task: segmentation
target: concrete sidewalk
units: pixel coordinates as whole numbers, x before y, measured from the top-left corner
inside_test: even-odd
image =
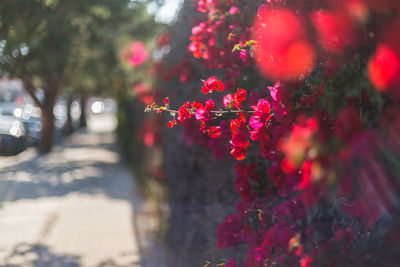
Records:
[[[30,149],[17,156],[0,158],[0,266],[161,266],[165,265],[161,247],[156,244],[154,233],[157,228],[157,220],[152,211],[151,204],[145,200],[135,183],[128,168],[120,163],[119,155],[115,148],[115,136],[107,130],[113,127],[103,127],[104,122],[113,119],[97,117],[90,120],[91,129],[101,129],[101,132],[77,132],[64,145],[55,147],[52,153],[42,156],[37,155],[34,149]]]

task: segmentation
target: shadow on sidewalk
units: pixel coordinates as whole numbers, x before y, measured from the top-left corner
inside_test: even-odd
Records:
[[[165,266],[160,246],[155,241],[154,234],[158,230],[151,226],[157,224],[157,220],[141,190],[136,184],[128,168],[121,163],[114,135],[110,133],[96,133],[80,131],[71,136],[65,143],[55,147],[53,152],[46,155],[36,154],[26,160],[18,161],[0,169],[0,205],[6,202],[53,197],[62,197],[72,193],[91,195],[102,195],[112,199],[124,200],[130,203],[132,210],[132,221],[134,233],[139,250],[141,262],[132,262],[130,266],[159,267]],[[7,266],[81,266],[79,255],[61,255],[53,253],[50,248],[42,244],[30,244],[22,243],[14,245],[11,252],[3,260]],[[118,266],[113,259],[109,259],[95,266]],[[17,265],[18,259],[23,259],[29,263],[28,265]]]
[[[14,247],[11,253],[4,258],[4,264],[0,266],[9,267],[29,266],[36,267],[51,267],[55,266],[76,267],[80,266],[80,257],[75,255],[70,255],[66,254],[62,255],[53,253],[49,247],[42,245],[32,245],[24,243],[20,243]]]

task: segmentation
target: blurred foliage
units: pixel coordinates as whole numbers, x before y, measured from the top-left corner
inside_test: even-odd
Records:
[[[44,115],[52,110],[57,95],[62,91],[73,93],[115,95],[111,89],[115,79],[125,79],[129,76],[125,70],[125,75],[116,74],[121,70],[118,51],[129,39],[147,39],[153,35],[157,26],[153,17],[146,12],[146,1],[139,1],[121,0],[117,1],[99,0],[40,0],[36,1],[14,0],[0,1],[0,75],[22,79],[26,89],[37,105],[41,108]],[[44,91],[44,100],[38,99],[36,93],[38,87]],[[48,120],[53,120],[52,115],[48,114]]]
[[[0,20],[0,38],[1,42],[0,71],[16,77],[33,79],[36,85],[40,87],[42,82],[48,77],[52,75],[62,78],[64,85],[76,90],[87,90],[91,92],[100,92],[107,89],[112,82],[111,78],[118,65],[118,48],[126,38],[144,39],[151,35],[156,26],[153,17],[148,14],[145,9],[145,2],[135,2],[134,8],[129,8],[131,1],[127,0],[115,1],[98,0],[78,1],[68,1],[64,0],[54,1],[32,1],[16,0],[14,1],[1,1],[0,6],[1,13]]]

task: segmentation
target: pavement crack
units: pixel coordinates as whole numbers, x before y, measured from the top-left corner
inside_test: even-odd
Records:
[[[48,215],[39,232],[35,240],[35,244],[39,244],[48,236],[55,224],[59,216],[56,212],[53,212]]]

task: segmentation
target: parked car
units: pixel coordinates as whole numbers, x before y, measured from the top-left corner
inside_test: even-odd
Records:
[[[0,79],[0,115],[14,117],[23,124],[25,131],[25,138],[28,145],[34,145],[38,144],[41,138],[42,123],[41,112],[40,108],[36,106],[30,97],[26,93],[20,80],[12,80]],[[55,125],[54,137],[56,142],[62,140],[64,131],[67,126],[67,109],[68,111],[66,97],[62,95],[58,97],[58,98],[54,106],[54,127]],[[81,108],[78,100],[73,100],[71,106],[71,119],[72,127],[76,129],[79,125],[79,120],[81,112]],[[38,89],[36,96],[41,101],[43,101],[44,95],[42,90]]]
[[[22,122],[13,116],[5,115],[0,115],[0,154],[15,154],[19,153],[25,149],[27,145],[26,133],[25,128]]]
[[[17,112],[14,112],[14,116],[20,118],[24,125],[25,126],[27,139],[29,144],[34,145],[35,145],[40,141],[41,135],[42,124],[41,119],[41,109],[32,104],[27,104],[22,107],[21,107],[19,112],[17,107]]]
[[[32,104],[22,104],[18,105],[13,102],[0,102],[0,115],[5,116],[13,116],[21,122],[22,122],[25,128],[26,134],[26,138],[29,145],[37,144],[40,139],[42,123],[41,122],[41,113],[40,109]]]

